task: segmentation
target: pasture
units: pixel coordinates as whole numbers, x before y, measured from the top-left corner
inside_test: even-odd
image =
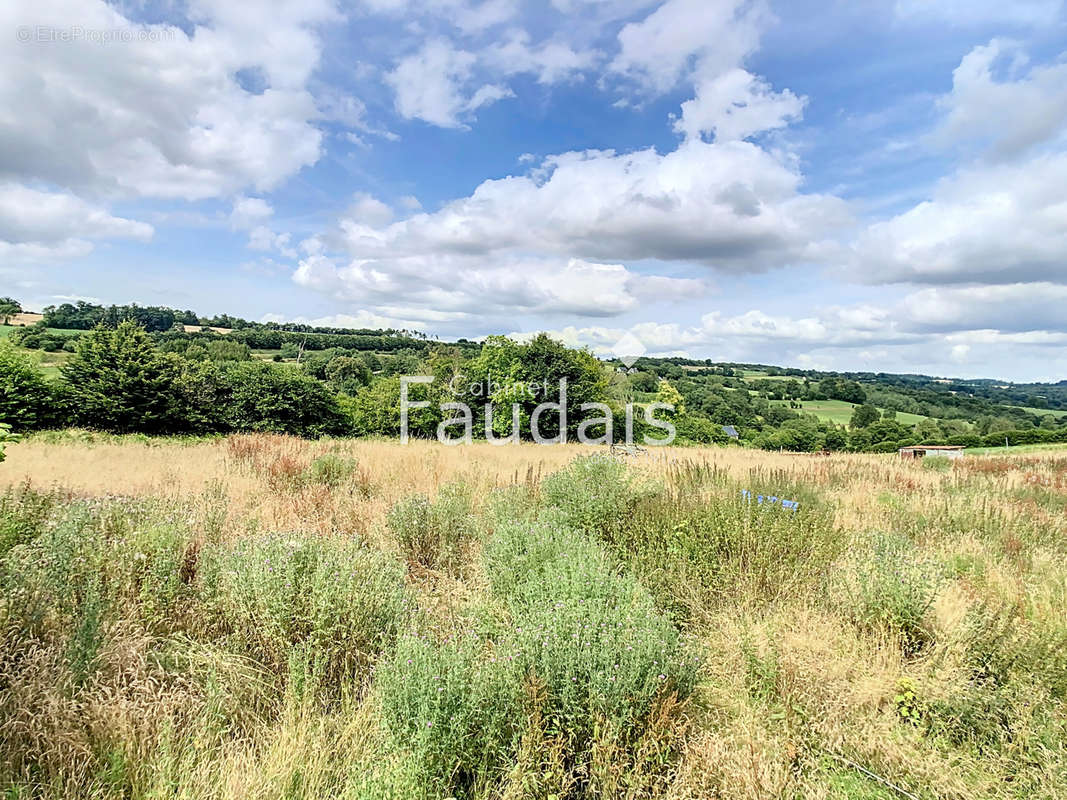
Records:
[[[835,400],[823,400],[821,401],[803,401],[801,409],[794,409],[801,413],[815,414],[820,419],[842,425],[848,424],[857,405],[845,401]],[[929,418],[921,415],[904,412],[897,412],[896,418],[901,424],[912,425]],[[788,401],[775,401],[771,405],[789,406]]]
[[[955,463],[903,461],[894,455],[790,455],[733,448],[663,449],[620,460],[581,446],[399,444],[383,440],[304,440],[264,434],[200,439],[120,437],[74,431],[33,435],[9,448],[0,469],[0,785],[7,797],[82,798],[738,798],[1057,798],[1067,795],[1067,463],[1062,450],[967,457]],[[741,490],[797,501],[798,511],[744,499]]]

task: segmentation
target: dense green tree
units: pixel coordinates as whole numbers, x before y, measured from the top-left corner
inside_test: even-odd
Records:
[[[221,364],[223,397],[221,401],[229,429],[241,431],[267,431],[304,436],[316,436],[342,432],[345,426],[343,417],[335,395],[321,382],[288,365],[276,365],[264,362],[251,361],[247,362],[225,362]]]
[[[252,357],[251,351],[247,344],[223,338],[208,340],[205,346],[207,357],[214,361],[249,361]]]
[[[686,413],[675,419],[674,421],[679,439],[699,444],[724,444],[729,441],[729,437],[724,431],[722,426],[714,423],[704,416],[690,413]]]
[[[775,405],[771,405],[764,416],[765,421],[771,425],[778,426],[788,420],[797,418],[798,414],[785,406]]]
[[[142,328],[132,321],[125,321],[113,329],[100,325],[81,337],[76,353],[61,369],[73,420],[79,424],[98,429],[119,432],[166,432],[171,427],[173,384],[178,374],[178,363],[173,356],[159,352]]]
[[[487,337],[479,355],[463,366],[464,382],[468,391],[471,385],[482,387],[479,395],[455,398],[472,406],[476,429],[484,425],[485,403],[490,400],[494,407],[494,428],[502,427],[509,433],[512,426],[512,403],[520,408],[520,428],[524,436],[530,436],[529,419],[536,406],[545,402],[560,402],[560,380],[566,379],[568,412],[567,425],[568,435],[573,439],[585,415],[580,409],[583,403],[603,403],[611,406],[610,371],[589,352],[570,348],[542,333],[533,338],[527,345],[502,337]],[[541,436],[551,439],[559,435],[559,415],[554,413],[543,413],[537,426]],[[589,431],[589,436],[599,436],[600,431]]]
[[[341,407],[348,420],[349,429],[355,436],[396,436],[400,434],[400,379],[397,375],[376,380],[354,397],[342,396],[340,400]],[[412,391],[412,399],[417,399]]]
[[[46,424],[53,415],[53,392],[33,359],[8,342],[0,341],[0,422],[10,425],[16,431],[32,429]]]
[[[629,378],[632,386],[635,391],[651,393],[657,391],[658,387],[658,379],[655,373],[645,370],[641,370],[630,375]]]
[[[869,404],[864,404],[856,407],[853,412],[849,425],[851,429],[856,430],[868,427],[881,419],[881,415],[877,408]]]
[[[22,313],[22,306],[18,301],[10,297],[0,297],[0,319],[6,326],[12,317]]]
[[[363,360],[348,356],[340,356],[331,360],[325,369],[325,377],[333,388],[351,395],[357,394],[360,389],[368,384],[372,377],[371,372]]]
[[[663,411],[659,416],[660,418],[673,419],[685,413],[686,409],[682,396],[674,386],[667,379],[662,379],[659,383],[658,390],[656,395],[655,402],[664,404],[669,406],[674,410],[670,411]]]
[[[20,435],[12,433],[10,426],[5,423],[0,423],[0,462],[4,461],[6,457],[5,449],[5,445],[15,443],[20,440]]]
[[[844,401],[856,404],[863,404],[868,400],[863,388],[858,382],[840,378],[828,378],[821,381],[819,385],[819,394],[831,399]]]

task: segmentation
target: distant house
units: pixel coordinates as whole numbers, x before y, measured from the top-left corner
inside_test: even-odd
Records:
[[[908,447],[900,448],[899,452],[901,457],[906,459],[921,458],[932,456],[944,457],[955,460],[961,458],[963,455],[964,446],[958,446],[917,445]]]
[[[723,431],[730,439],[739,439],[739,434],[735,427],[730,425],[725,425],[721,427]]]

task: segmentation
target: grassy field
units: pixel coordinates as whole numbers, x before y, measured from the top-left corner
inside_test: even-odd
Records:
[[[1035,453],[1058,454],[1067,456],[1067,444],[1053,443],[1046,444],[1033,444],[1004,447],[989,447],[967,448],[966,453],[970,455],[1011,455]]]
[[[460,446],[363,440],[311,442],[270,435],[182,440],[67,432],[35,435],[9,447],[0,474],[0,787],[8,798],[477,798],[496,800],[594,798],[734,799],[1061,798],[1067,795],[1067,462],[1062,450],[966,457],[954,463],[904,461],[893,455],[803,456],[730,449],[664,449],[622,462],[580,446]],[[797,510],[743,500],[742,490],[800,502]]]
[[[820,419],[844,425],[848,424],[856,406],[845,401],[833,400],[825,400],[823,401],[802,401],[802,409],[795,409],[802,413],[816,414]],[[903,412],[897,412],[897,420],[903,424],[913,425],[927,418],[925,416]],[[773,405],[789,406],[788,401],[772,401]]]

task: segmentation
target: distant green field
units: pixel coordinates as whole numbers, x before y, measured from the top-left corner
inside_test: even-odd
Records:
[[[742,376],[744,379],[754,381],[758,380],[781,381],[797,380],[799,382],[803,382],[803,378],[793,375],[770,375],[762,371],[750,370],[744,370]]]
[[[814,414],[823,420],[833,422],[837,424],[847,424],[851,419],[855,406],[845,401],[833,400],[824,400],[822,401],[803,401],[801,409],[794,409],[801,413],[807,413]],[[925,416],[898,411],[896,419],[904,425],[913,425],[927,418]],[[771,404],[789,407],[788,401],[778,401]]]
[[[1016,407],[1028,412],[1039,415],[1050,415],[1058,418],[1061,417],[1067,416],[1067,411],[1063,410],[1049,409],[1043,409],[1031,407]]]
[[[1046,443],[1044,444],[1032,444],[1003,447],[987,447],[967,448],[964,453],[974,455],[981,455],[988,454],[992,455],[1003,454],[1016,454],[1034,452],[1038,452],[1059,451],[1067,453],[1067,443]]]
[[[0,325],[0,339],[8,337],[16,328],[16,326],[4,325]]]

